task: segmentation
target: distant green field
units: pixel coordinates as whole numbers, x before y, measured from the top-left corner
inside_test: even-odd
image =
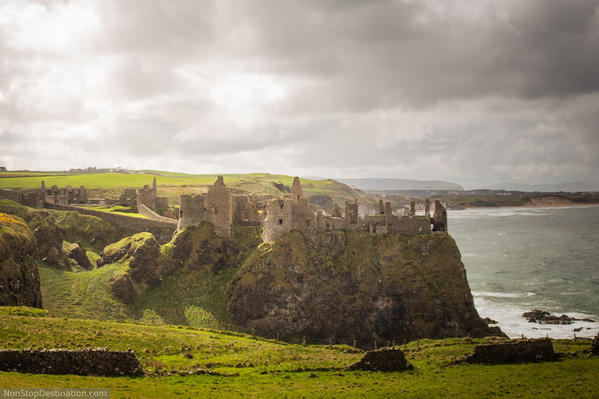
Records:
[[[288,397],[357,398],[531,398],[597,398],[599,376],[599,356],[589,356],[590,341],[553,340],[555,350],[567,354],[558,361],[538,363],[491,365],[454,364],[460,357],[473,351],[475,345],[486,342],[486,339],[457,338],[415,341],[401,347],[414,370],[399,372],[379,372],[347,371],[346,367],[359,360],[364,352],[345,346],[293,345],[243,334],[214,330],[172,326],[149,326],[112,322],[44,317],[32,317],[4,315],[0,311],[0,341],[4,348],[82,348],[105,347],[115,350],[133,349],[146,372],[171,375],[136,377],[91,377],[68,375],[40,375],[0,372],[0,388],[109,388],[111,398],[205,398],[257,397],[280,398]],[[210,370],[218,374],[180,375],[199,368]]]
[[[176,186],[189,185],[211,185],[216,179],[218,174],[194,175],[172,172],[145,171],[148,174],[132,174],[110,173],[64,175],[41,173],[34,172],[28,177],[4,177],[12,172],[0,173],[0,188],[29,189],[40,187],[42,179],[47,187],[54,185],[61,187],[69,185],[76,187],[83,185],[88,189],[101,188],[140,187],[151,184],[155,176],[158,185],[172,185]],[[240,184],[252,182],[280,182],[289,186],[293,183],[293,177],[282,175],[273,175],[265,173],[257,173],[255,174],[224,174],[225,183],[234,186]],[[313,187],[321,187],[326,185],[328,181],[321,181],[302,179],[303,183]]]
[[[180,194],[192,194],[204,192],[216,181],[218,174],[193,175],[182,173],[147,170],[136,174],[109,173],[87,174],[58,174],[51,172],[41,176],[41,172],[30,172],[32,176],[24,177],[7,177],[10,173],[0,173],[0,189],[32,189],[39,188],[43,180],[47,188],[55,185],[62,188],[68,185],[76,188],[82,185],[88,189],[88,195],[110,198],[117,198],[124,188],[140,188],[146,185],[151,185],[155,177],[158,185],[158,194],[168,198],[170,205],[177,205]],[[254,173],[252,174],[223,174],[225,185],[235,192],[263,195],[285,195],[273,183],[282,184],[288,187],[292,186],[294,176],[276,175],[265,173]],[[303,189],[306,196],[327,196],[331,198],[329,205],[332,208],[332,200],[342,203],[346,200],[352,200],[358,198],[371,205],[378,201],[355,191],[345,185],[333,180],[314,180],[301,178]]]

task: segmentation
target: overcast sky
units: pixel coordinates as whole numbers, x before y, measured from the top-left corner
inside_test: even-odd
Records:
[[[568,181],[599,182],[599,0],[428,0],[424,1],[280,0],[153,1],[149,0],[46,1],[2,0],[0,4],[0,162],[9,168],[52,170],[88,166],[162,169],[195,173],[266,172],[332,177],[387,177],[448,180],[474,188],[499,182],[556,183]]]

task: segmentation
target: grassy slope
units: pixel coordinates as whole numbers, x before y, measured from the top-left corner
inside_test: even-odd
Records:
[[[90,191],[90,195],[102,195],[110,197],[118,197],[122,189],[129,187],[140,187],[151,184],[155,176],[159,186],[159,195],[166,196],[171,204],[177,204],[179,194],[205,192],[209,186],[213,184],[218,175],[214,174],[194,175],[173,172],[151,171],[145,171],[147,174],[128,174],[110,173],[21,177],[13,178],[0,178],[0,188],[29,189],[39,188],[43,179],[47,188],[55,185],[62,187],[69,185],[76,187],[83,185]],[[293,184],[293,176],[275,175],[264,173],[256,173],[252,174],[224,174],[225,184],[232,190],[251,193],[281,195],[280,191],[276,189],[272,183],[281,183],[289,187]],[[301,179],[306,196],[319,195],[329,195],[335,200],[340,202],[361,196],[347,186],[332,180],[319,180]]]
[[[133,304],[127,306],[118,300],[108,290],[110,280],[127,271],[130,258],[89,271],[84,270],[73,272],[53,269],[40,262],[39,267],[44,308],[53,316],[108,320],[136,320],[149,324],[176,324],[198,327],[221,328],[230,327],[231,323],[226,306],[226,290],[238,267],[253,250],[260,241],[260,228],[236,226],[232,235],[240,251],[232,260],[230,265],[215,273],[207,267],[198,270],[186,265],[176,273],[166,278],[159,287],[145,290]],[[198,245],[205,244],[207,239],[214,238],[213,234],[208,234],[209,228],[199,232],[193,241]],[[172,251],[172,242],[162,246],[161,250],[163,257],[168,257]],[[88,248],[88,256],[95,266],[99,254]],[[117,242],[105,248],[106,253],[117,247]],[[131,236],[118,243],[122,245],[130,240]],[[140,233],[134,237],[142,236],[149,233]]]
[[[488,366],[484,365],[451,364],[456,358],[472,351],[474,346],[485,340],[455,339],[415,341],[402,348],[415,370],[398,373],[362,372],[346,372],[343,368],[359,359],[362,354],[347,347],[308,346],[284,344],[240,334],[173,326],[146,326],[121,323],[2,315],[0,311],[0,340],[5,348],[44,347],[108,347],[112,349],[133,348],[147,371],[153,371],[157,365],[161,369],[185,371],[195,367],[207,368],[224,375],[171,376],[135,378],[121,377],[115,378],[37,375],[0,372],[0,387],[62,387],[109,388],[113,398],[216,397],[279,397],[294,396],[338,397],[475,398],[507,397],[512,398],[596,398],[599,377],[599,357],[582,352],[589,349],[589,341],[556,340],[553,345],[557,351],[573,353],[556,362]],[[189,351],[193,357],[189,359],[184,356]]]

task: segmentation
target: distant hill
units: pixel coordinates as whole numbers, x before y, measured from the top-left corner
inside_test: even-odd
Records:
[[[460,185],[455,183],[440,181],[428,181],[393,178],[343,178],[341,179],[334,179],[337,181],[353,187],[368,191],[407,190],[453,190],[462,191],[465,189]]]
[[[583,182],[569,182],[557,184],[540,184],[536,185],[532,184],[508,182],[505,182],[487,186],[486,188],[497,190],[509,190],[514,191],[535,192],[569,192],[592,191],[599,191],[599,184],[595,184]]]

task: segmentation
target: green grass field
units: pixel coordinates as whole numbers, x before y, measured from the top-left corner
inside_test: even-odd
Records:
[[[359,372],[343,370],[361,358],[363,352],[346,346],[293,345],[243,334],[214,330],[172,326],[151,326],[112,322],[57,318],[7,315],[0,312],[0,341],[4,348],[78,348],[105,347],[116,350],[133,349],[150,377],[96,377],[37,375],[0,372],[0,387],[91,388],[110,388],[112,398],[219,397],[309,397],[496,398],[596,398],[599,391],[599,357],[588,354],[590,341],[553,340],[555,350],[567,354],[559,360],[551,362],[503,365],[485,365],[453,364],[463,355],[471,352],[476,344],[483,343],[485,339],[454,339],[414,341],[402,347],[414,370],[399,372]],[[210,370],[214,375],[182,375],[198,368]]]
[[[70,185],[75,188],[84,185],[88,190],[88,196],[92,196],[111,198],[117,198],[125,188],[140,188],[146,185],[151,185],[154,177],[158,180],[158,194],[167,198],[172,206],[178,204],[179,195],[203,193],[214,183],[218,175],[214,174],[191,175],[182,173],[146,170],[141,173],[131,174],[111,173],[83,174],[31,173],[24,177],[8,177],[15,174],[11,172],[0,173],[0,189],[35,189],[40,187],[42,179],[47,187],[55,185],[61,188]],[[291,188],[293,181],[293,176],[279,175],[264,173],[255,173],[251,174],[224,174],[224,182],[233,192],[258,194],[284,195],[272,183],[283,184]],[[356,198],[360,198],[370,204],[374,204],[376,200],[355,191],[345,185],[333,180],[314,180],[301,178],[305,196],[328,196],[339,203]]]
[[[6,173],[0,174],[0,188],[11,188],[28,189],[39,188],[43,179],[47,187],[54,185],[61,187],[69,185],[76,187],[83,185],[88,189],[109,188],[142,187],[147,184],[151,185],[154,177],[156,177],[158,185],[182,186],[187,185],[211,185],[216,179],[218,175],[212,174],[193,175],[173,172],[145,171],[150,173],[127,174],[113,173],[59,175],[42,174],[25,177],[6,177]],[[289,186],[293,183],[293,176],[273,175],[266,173],[258,173],[254,174],[224,174],[225,184],[233,186],[264,182],[271,183],[277,181]],[[327,180],[321,181],[302,179],[303,183],[314,188],[328,185]]]

